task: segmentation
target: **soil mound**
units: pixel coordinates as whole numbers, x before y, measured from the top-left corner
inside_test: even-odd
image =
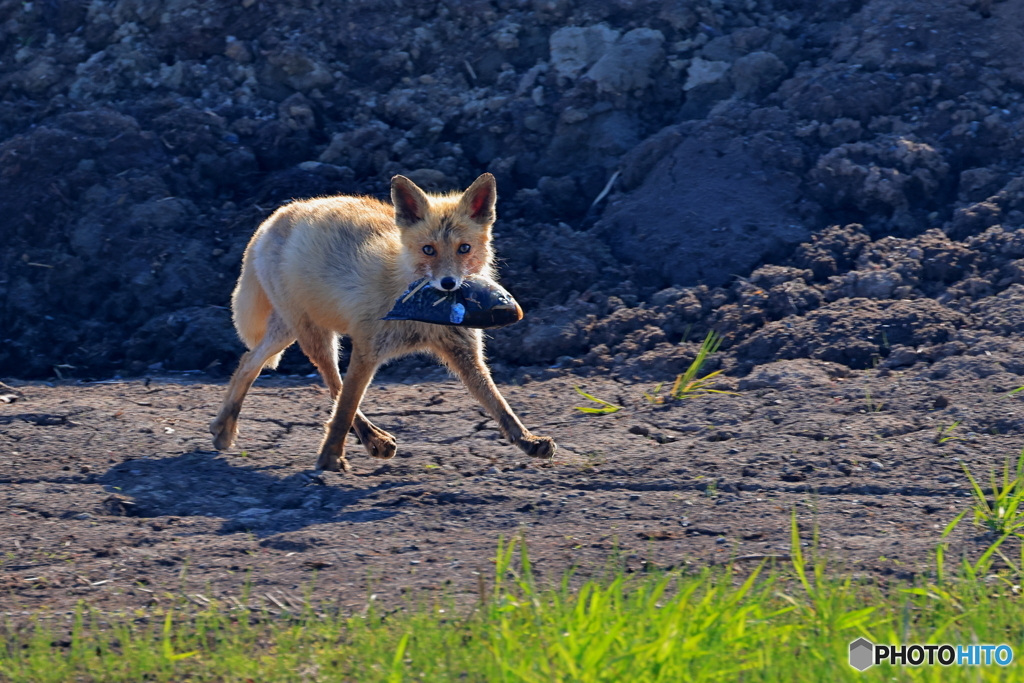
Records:
[[[295,198],[355,192],[386,196],[389,178],[399,172],[436,191],[464,187],[485,169],[499,179],[498,249],[503,283],[527,310],[526,322],[495,332],[490,349],[499,369],[538,365],[629,375],[672,373],[693,357],[692,341],[711,328],[726,334],[724,369],[736,374],[772,360],[813,358],[861,368],[876,362],[904,365],[967,353],[984,339],[1016,337],[1024,280],[1024,182],[1021,178],[1024,3],[804,2],[797,0],[669,0],[641,3],[592,0],[355,2],[309,5],[264,2],[109,0],[22,3],[0,0],[0,212],[5,218],[0,254],[0,375],[33,378],[147,373],[153,369],[228,371],[242,350],[225,310],[247,238],[275,206]],[[284,372],[313,371],[296,353],[281,364]]]

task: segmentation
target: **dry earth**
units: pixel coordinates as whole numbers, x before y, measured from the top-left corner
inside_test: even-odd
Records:
[[[886,581],[927,572],[941,528],[970,502],[961,460],[977,473],[995,468],[1024,447],[1022,399],[1006,395],[1023,381],[1002,369],[1003,355],[980,350],[978,356],[950,358],[923,370],[852,370],[822,361],[790,360],[760,366],[743,380],[725,380],[737,392],[654,406],[642,397],[651,384],[562,375],[503,387],[504,394],[533,431],[555,437],[561,446],[553,462],[530,460],[506,443],[459,383],[436,371],[418,383],[385,374],[369,391],[364,407],[370,418],[399,437],[399,455],[388,463],[370,459],[351,438],[352,475],[310,471],[330,401],[317,379],[277,377],[258,381],[244,409],[238,451],[213,453],[206,430],[225,387],[182,377],[96,383],[17,383],[20,397],[0,407],[0,603],[9,615],[45,608],[68,610],[80,599],[107,611],[165,603],[170,592],[216,598],[240,595],[246,577],[252,577],[256,599],[277,610],[316,580],[317,595],[347,610],[363,609],[371,593],[388,605],[405,595],[473,599],[489,576],[497,538],[524,532],[541,577],[554,580],[571,566],[586,577],[613,563],[630,570],[706,565],[737,556],[787,554],[791,511],[796,509],[807,543],[816,524],[820,532],[820,551],[834,567]],[[572,386],[580,381],[589,392],[623,406],[613,415],[584,415]],[[966,525],[953,538],[952,554],[977,552],[986,539]],[[937,445],[936,432],[959,421],[947,442]]]
[[[1024,69],[1024,0],[805,2],[801,0],[415,0],[330,3],[116,0],[0,0],[0,216],[0,366],[17,392],[0,391],[0,614],[69,609],[80,599],[110,611],[164,603],[183,590],[195,601],[240,594],[248,576],[261,602],[277,610],[316,579],[318,594],[346,610],[362,610],[371,594],[390,606],[409,595],[473,600],[489,573],[498,536],[524,532],[542,577],[556,579],[572,565],[585,577],[612,563],[634,572],[788,553],[790,514],[795,508],[808,544],[816,524],[832,567],[884,581],[928,572],[940,529],[970,502],[961,462],[983,475],[1024,447],[1023,398],[1006,394],[1024,383]],[[502,280],[528,313],[524,322],[495,332],[489,346],[495,373],[527,424],[561,443],[553,463],[530,460],[508,445],[457,383],[416,359],[389,368],[368,395],[367,412],[401,441],[398,458],[381,464],[352,446],[353,475],[310,472],[329,400],[299,353],[285,356],[281,374],[260,380],[244,410],[239,451],[214,453],[206,429],[241,350],[226,307],[245,243],[266,214],[289,199],[335,193],[386,195],[391,176],[403,172],[433,191],[463,188],[484,170],[497,175],[501,198],[496,236]],[[642,393],[686,368],[709,329],[725,335],[722,353],[710,365],[736,393],[652,406]],[[583,415],[574,384],[624,407],[612,415]],[[989,541],[966,523],[953,538],[952,555],[975,552]]]

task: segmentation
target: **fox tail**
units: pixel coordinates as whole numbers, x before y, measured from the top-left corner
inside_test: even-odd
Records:
[[[266,333],[268,321],[273,309],[270,299],[257,276],[256,271],[247,254],[243,262],[241,275],[232,296],[233,322],[240,338],[250,350],[260,343]],[[276,368],[283,352],[277,354],[268,360],[265,367]]]

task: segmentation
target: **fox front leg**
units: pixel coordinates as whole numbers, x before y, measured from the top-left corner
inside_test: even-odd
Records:
[[[478,331],[461,328],[452,328],[444,343],[433,348],[441,358],[460,378],[475,399],[481,403],[496,422],[505,437],[528,455],[541,458],[552,458],[557,447],[551,437],[535,436],[526,429],[499,392],[483,359],[481,335]]]
[[[326,434],[321,446],[315,468],[331,471],[352,471],[345,455],[345,440],[351,428],[363,396],[376,370],[377,364],[375,360],[364,355],[354,347],[347,374],[344,379],[341,393],[336,403],[333,414],[327,425]]]

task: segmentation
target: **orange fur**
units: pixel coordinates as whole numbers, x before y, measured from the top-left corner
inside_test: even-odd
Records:
[[[370,423],[357,408],[378,366],[390,358],[418,351],[433,353],[451,368],[492,415],[507,438],[529,454],[548,457],[556,450],[552,439],[533,436],[523,426],[496,389],[483,358],[481,332],[416,322],[380,320],[410,283],[426,277],[437,288],[443,278],[461,279],[476,275],[493,277],[491,235],[496,195],[493,176],[484,173],[466,192],[429,196],[408,179],[397,175],[392,181],[393,206],[369,197],[338,196],[296,202],[277,209],[256,231],[247,248],[232,303],[235,326],[249,350],[243,356],[229,386],[222,409],[210,427],[217,449],[230,448],[237,434],[237,417],[246,393],[264,366],[275,366],[283,350],[296,341],[320,371],[336,403],[316,465],[323,469],[348,468],[344,453],[345,436],[351,427],[372,456],[388,458],[395,454],[395,439]],[[354,348],[344,386],[337,371],[337,336],[341,334],[349,335]]]

